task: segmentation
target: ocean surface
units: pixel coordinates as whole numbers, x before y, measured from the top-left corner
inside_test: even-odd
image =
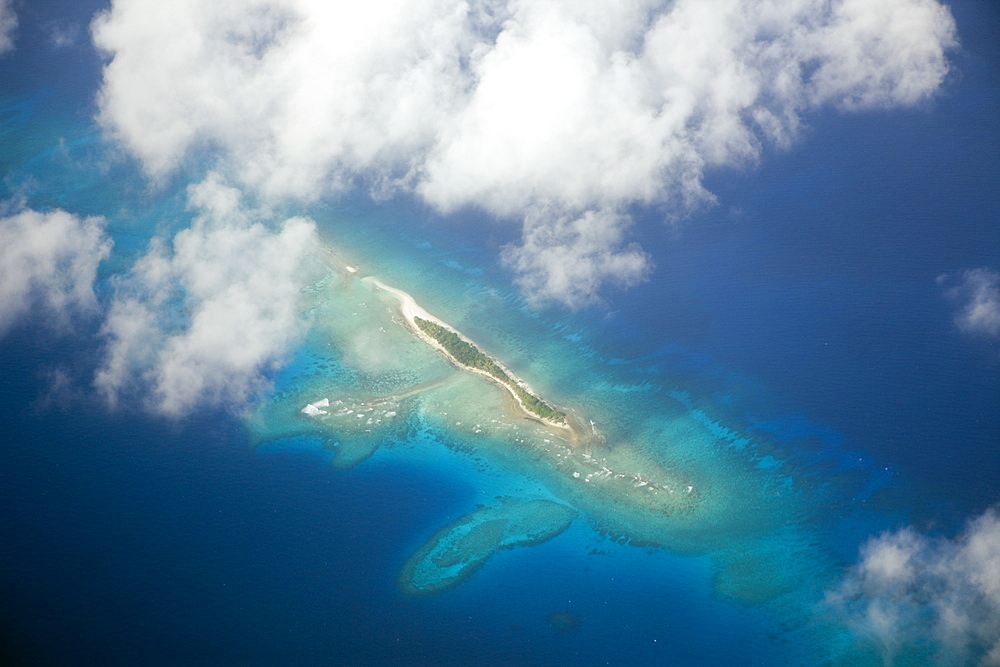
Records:
[[[511,444],[512,417],[481,438],[466,422],[502,412],[502,391],[454,371],[400,330],[382,331],[392,358],[353,358],[351,345],[379,331],[378,296],[356,278],[332,279],[312,297],[318,325],[273,380],[274,389],[250,416],[211,406],[181,421],[150,416],[135,406],[109,411],[89,385],[100,359],[96,318],[57,336],[41,317],[26,317],[0,341],[0,657],[13,664],[692,664],[819,664],[826,660],[879,664],[878,656],[831,619],[822,602],[870,536],[907,526],[948,537],[1000,498],[1000,346],[960,336],[937,277],[980,266],[1000,267],[1000,9],[989,1],[952,4],[962,44],[940,98],[914,110],[847,114],[832,109],[809,117],[801,139],[788,150],[768,149],[759,164],[707,175],[719,203],[672,224],[656,208],[636,210],[637,230],[658,265],[650,280],[581,312],[530,308],[496,258],[513,231],[468,212],[443,220],[408,199],[376,203],[356,194],[304,209],[344,261],[406,292],[510,366],[545,397],[585,415],[638,466],[661,466],[703,495],[706,520],[672,523],[661,548],[616,533],[613,513]],[[0,198],[107,218],[116,253],[100,270],[99,298],[108,297],[111,277],[144,251],[149,239],[189,225],[183,189],[200,164],[157,190],[104,144],[92,118],[101,62],[82,40],[73,59],[46,46],[44,35],[52,18],[85,24],[93,3],[22,3],[18,52],[0,62]],[[436,596],[408,597],[396,581],[404,561],[436,531],[500,496],[557,499],[583,512],[566,532],[540,545],[500,551],[459,587]],[[305,423],[297,409],[324,396],[343,400],[441,379],[422,399],[399,409],[402,427],[383,433]],[[349,318],[371,304],[373,315],[358,325]],[[361,462],[341,466],[351,451]],[[525,428],[517,437],[543,439]]]

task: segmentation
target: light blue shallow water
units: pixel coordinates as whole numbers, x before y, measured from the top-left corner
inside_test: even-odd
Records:
[[[996,347],[960,339],[934,278],[963,268],[999,265],[998,120],[981,112],[1000,101],[995,11],[983,3],[960,3],[954,7],[967,50],[958,60],[963,76],[932,109],[890,116],[820,117],[800,148],[768,157],[755,172],[715,174],[709,184],[724,204],[671,231],[651,211],[639,213],[639,226],[659,267],[652,280],[591,311],[529,310],[494,257],[511,232],[482,223],[472,213],[443,223],[406,201],[381,205],[344,201],[310,211],[325,238],[367,271],[409,293],[514,368],[545,396],[578,408],[650,461],[677,466],[732,520],[691,526],[668,536],[675,550],[620,544],[592,529],[605,516],[544,468],[476,439],[432,412],[421,413],[358,466],[338,471],[319,438],[294,438],[250,448],[254,427],[212,410],[178,426],[137,414],[109,414],[86,390],[96,359],[92,322],[74,336],[52,340],[37,323],[27,323],[0,342],[2,520],[0,634],[4,655],[31,663],[264,664],[611,664],[640,661],[686,664],[810,664],[847,655],[844,630],[826,625],[820,600],[869,535],[913,522],[947,532],[997,500],[1000,387]],[[127,162],[96,169],[108,156],[88,115],[94,62],[72,75],[24,49],[2,67],[4,199],[23,194],[31,206],[107,216],[117,249],[101,278],[126,267],[154,233],[167,234],[188,224],[182,178],[153,192]],[[438,597],[408,599],[395,584],[400,565],[436,530],[497,495],[556,498],[585,512],[569,531],[539,546],[500,552],[461,587]],[[336,387],[350,386],[358,376],[312,339],[278,377],[275,398],[305,390],[317,364]],[[44,406],[48,370],[69,361],[81,393],[71,405]],[[25,44],[39,24],[24,14]],[[554,624],[555,611],[576,623]],[[678,424],[697,426],[682,439]]]

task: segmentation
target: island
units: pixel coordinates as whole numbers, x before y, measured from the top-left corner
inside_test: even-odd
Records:
[[[553,499],[531,499],[497,498],[486,507],[480,505],[430,537],[405,564],[399,583],[406,594],[425,595],[444,592],[462,583],[500,550],[535,544],[559,535],[579,513],[598,534],[617,542],[698,552],[700,546],[689,539],[693,523],[731,526],[730,514],[715,494],[706,496],[680,465],[659,454],[675,438],[685,438],[691,425],[668,423],[664,429],[637,431],[634,437],[647,439],[641,443],[621,438],[622,429],[616,429],[613,444],[593,420],[543,397],[479,344],[420,306],[411,295],[362,272],[351,262],[330,260],[336,281],[329,284],[335,296],[325,326],[337,332],[337,356],[326,363],[321,355],[301,389],[286,394],[269,407],[268,432],[260,441],[302,436],[316,438],[335,453],[332,465],[346,469],[368,459],[378,448],[411,442],[436,443],[492,459],[504,468],[538,481]],[[390,380],[355,384],[368,371],[353,373],[353,344],[374,339],[386,343],[373,376]],[[460,372],[483,379],[481,390],[452,373],[442,374],[440,362],[427,353],[432,350]],[[486,395],[500,387],[506,406]],[[340,376],[333,382],[325,377],[331,370]],[[411,336],[422,343],[416,347],[404,337]],[[414,372],[397,366],[415,363]],[[324,328],[316,331],[325,338],[330,333]]]
[[[576,432],[566,412],[554,408],[494,357],[484,352],[474,343],[452,327],[421,308],[409,294],[389,286],[369,275],[365,280],[397,298],[401,305],[401,312],[414,333],[445,356],[452,363],[462,369],[485,376],[508,391],[527,416],[555,429],[563,430],[575,436]]]
[[[398,584],[403,595],[426,596],[444,594],[465,582],[486,588],[504,569],[495,561],[520,562],[504,551],[567,537],[568,527],[584,521],[600,540],[697,556],[714,554],[714,587],[721,596],[750,602],[777,599],[799,586],[805,574],[799,556],[812,548],[796,530],[804,520],[797,505],[786,505],[774,498],[818,492],[813,475],[793,476],[784,471],[795,464],[770,456],[769,441],[731,429],[680,392],[646,382],[647,365],[601,375],[587,362],[548,365],[553,373],[545,385],[571,389],[556,400],[530,388],[496,356],[476,331],[461,332],[419,305],[412,296],[369,275],[362,264],[327,250],[330,272],[303,294],[311,324],[307,341],[276,392],[250,415],[253,444],[328,450],[332,467],[344,469],[363,464],[378,451],[400,462],[443,458],[449,474],[488,473],[475,501],[449,512],[448,525],[405,538],[415,539],[413,556],[401,556]],[[476,310],[464,316],[471,321],[488,306],[504,314],[503,300],[474,292],[463,298],[435,297],[454,310],[475,300]],[[530,350],[537,341],[518,341],[513,334],[532,335],[534,327],[513,330],[487,328],[512,351]],[[551,626],[570,632],[578,623],[570,609],[552,615]],[[590,379],[585,394],[573,386]],[[561,324],[551,330],[560,336],[565,330]],[[609,549],[595,547],[590,552],[599,555]]]
[[[484,353],[470,341],[464,339],[455,331],[416,316],[414,320],[416,326],[427,335],[437,341],[452,360],[458,365],[471,370],[481,371],[511,391],[524,410],[546,421],[561,425],[566,425],[566,413],[552,408],[547,403],[534,393],[521,381],[513,378],[495,359]]]

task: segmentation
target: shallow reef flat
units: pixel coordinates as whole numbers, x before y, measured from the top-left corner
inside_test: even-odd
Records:
[[[554,344],[528,319],[498,302],[488,289],[465,284],[461,297],[429,299],[433,309],[461,319],[455,330],[419,305],[413,297],[356,269],[330,264],[331,273],[307,293],[311,327],[296,359],[276,382],[278,389],[248,420],[255,445],[289,441],[317,443],[333,452],[332,466],[349,469],[384,449],[387,456],[434,462],[444,447],[469,457],[484,476],[484,498],[506,498],[494,507],[480,508],[439,531],[407,561],[399,586],[411,594],[432,594],[456,587],[499,550],[554,538],[578,512],[598,535],[617,542],[713,557],[716,591],[724,597],[752,602],[779,598],[820,582],[808,570],[827,557],[814,549],[815,541],[801,529],[812,508],[823,503],[823,486],[799,487],[810,471],[771,465],[775,452],[765,441],[725,426],[725,414],[716,418],[670,388],[651,381],[644,365],[623,365],[588,352],[556,331]],[[559,425],[526,411],[509,389],[474,369],[452,361],[413,322],[415,317],[444,326],[462,340],[483,340],[475,347],[513,379],[526,369],[545,391],[534,393],[566,416]],[[492,314],[487,326],[471,326],[472,339],[459,332],[486,310]],[[517,479],[539,485],[526,492]],[[555,362],[532,363],[548,354]]]
[[[548,500],[524,500],[502,496],[494,506],[481,506],[437,532],[408,559],[402,569],[399,580],[401,588],[407,593],[417,595],[437,593],[458,586],[500,550],[542,543],[562,533],[577,518],[577,512],[570,507]]]

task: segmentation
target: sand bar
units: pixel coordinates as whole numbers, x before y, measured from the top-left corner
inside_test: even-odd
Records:
[[[550,427],[573,433],[573,429],[568,420],[561,422],[545,418],[528,409],[514,388],[485,372],[458,362],[437,340],[426,334],[416,322],[416,318],[431,322],[451,332],[474,347],[508,375],[511,380],[527,393],[544,402],[541,396],[532,390],[529,385],[518,377],[494,357],[485,352],[476,344],[447,323],[432,315],[418,304],[412,296],[401,290],[389,286],[371,275],[362,279],[395,297],[400,302],[400,310],[412,332],[464,370],[475,373],[487,378],[496,384],[506,389],[513,397],[523,412],[530,418],[541,422]]]

